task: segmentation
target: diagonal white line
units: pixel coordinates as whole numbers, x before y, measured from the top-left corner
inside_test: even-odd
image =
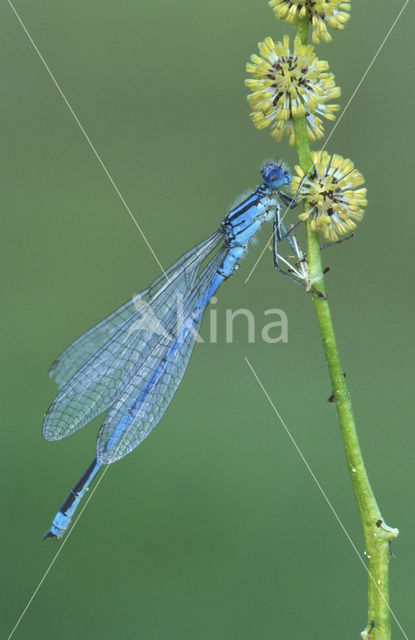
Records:
[[[66,543],[73,531],[84,511],[106,473],[110,465],[107,465],[85,502],[83,506],[69,531],[59,547],[58,550],[47,568],[38,584],[10,633],[7,640],[11,639],[22,620],[43,583]]]
[[[161,264],[111,176],[83,127],[40,52],[11,2],[7,0],[9,4],[55,85],[103,169],[151,252],[164,274],[168,278]],[[280,415],[247,358],[245,357],[247,363],[275,412],[280,420],[306,466],[355,551],[388,607],[393,617],[406,639],[407,637],[395,615],[390,608],[379,588],[366,566],[364,561],[325,493],[298,446],[282,419]],[[85,502],[73,524],[45,572],[8,637],[10,640],[27,611],[40,588],[73,531],[93,495],[97,489],[108,469],[108,464]],[[384,43],[383,42],[357,87],[342,114],[343,115],[363,81]],[[385,42],[409,0],[406,0],[405,4],[388,33],[384,41]],[[289,208],[288,206],[282,218],[284,218]],[[252,273],[253,269],[247,278],[246,283]],[[126,432],[120,446],[128,432]],[[264,254],[264,249],[260,257]],[[340,117],[336,126],[341,119]]]
[[[363,566],[382,598],[395,621],[406,640],[409,639],[402,627],[368,568],[362,556],[359,552],[355,544],[336,511],[332,503],[328,497],[305,457],[296,441],[292,435],[260,379],[246,356],[244,356],[246,362],[274,412],[277,416],[295,448],[325,500],[351,545]]]
[[[92,490],[75,520],[72,526],[67,533],[62,543],[43,575],[37,586],[32,594],[7,639],[10,640],[30,606],[35,597],[63,548],[74,529],[87,506],[109,468],[109,463],[104,469],[96,484]],[[134,425],[132,424],[127,430],[123,436],[114,454],[114,458],[115,458],[123,443]],[[168,364],[166,360],[159,374],[159,378],[163,373]],[[155,388],[153,385],[150,395],[154,392]],[[175,358],[177,359],[179,354],[177,350]],[[162,400],[160,397],[159,405]]]
[[[324,150],[325,148],[350,105],[367,76],[375,61],[380,53],[410,0],[406,0],[403,5],[384,38],[370,62],[353,92],[329,134],[321,150]],[[269,242],[273,239],[274,234],[272,234],[254,265],[248,275],[244,283],[247,284],[263,255]],[[288,206],[281,218],[281,221],[283,221],[290,208]],[[310,168],[309,172],[311,171],[314,165]]]
[[[168,280],[167,274],[139,224],[133,214],[109,172],[83,126],[62,90],[45,60],[12,3],[8,0],[8,3],[15,15],[46,70],[61,96],[81,131],[110,182],[120,199],[142,237],[158,265]]]
[[[346,104],[344,108],[336,121],[325,142],[322,148],[323,151],[336,129],[361,86],[385,44],[409,2],[409,0],[406,0],[403,5],[383,40],[378,48],[352,94]]]
[[[270,242],[274,242],[274,232],[273,232],[268,240],[265,244],[260,254],[255,262],[244,283],[246,285],[262,258]],[[287,207],[287,210],[283,213],[285,214],[281,217],[281,221],[283,220],[287,213],[288,209]]]

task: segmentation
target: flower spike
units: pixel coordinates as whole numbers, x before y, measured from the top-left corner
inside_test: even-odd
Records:
[[[340,88],[335,85],[334,75],[328,72],[329,66],[327,62],[316,58],[313,45],[304,45],[296,38],[291,51],[287,34],[281,42],[276,43],[268,36],[259,46],[259,55],[252,55],[246,69],[253,77],[246,80],[245,84],[251,91],[247,98],[252,109],[251,118],[258,130],[271,125],[271,133],[279,142],[283,135],[289,135],[290,144],[294,144],[294,135],[292,118],[306,116],[309,141],[313,141],[323,136],[322,118],[333,120],[339,105],[327,103],[340,95]]]
[[[317,44],[323,40],[326,42],[330,42],[332,38],[327,28],[328,26],[333,29],[342,29],[350,17],[350,13],[351,4],[342,0],[270,0],[269,4],[272,8],[276,17],[291,23],[297,25],[299,19],[303,18],[308,14],[312,29],[312,38],[314,43]]]
[[[291,191],[295,194],[302,180],[303,180],[301,192],[305,203],[305,212],[299,215],[300,220],[310,220],[311,229],[323,233],[325,238],[330,241],[336,241],[356,228],[356,222],[361,220],[364,212],[363,207],[367,205],[366,194],[366,188],[356,188],[365,183],[362,174],[354,166],[352,161],[336,154],[331,156],[325,151],[311,152],[313,166],[304,179],[304,172],[299,166],[295,167],[297,175],[293,177],[291,184]]]

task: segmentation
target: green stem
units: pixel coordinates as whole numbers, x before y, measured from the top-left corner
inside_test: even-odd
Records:
[[[387,526],[384,522],[378,505],[370,485],[358,439],[351,401],[339,355],[328,300],[312,296],[322,339],[342,435],[348,468],[362,526],[365,545],[365,556],[368,573],[368,623],[361,635],[363,639],[378,640],[390,640],[390,619],[388,577],[388,567],[390,551],[390,541],[398,536],[398,530]],[[312,231],[310,224],[306,221],[307,250],[310,282],[316,290],[326,295],[318,232]],[[305,173],[311,168],[312,163],[305,116],[293,120],[298,159],[302,169]],[[299,21],[297,35],[303,44],[307,43],[308,31],[308,18]]]

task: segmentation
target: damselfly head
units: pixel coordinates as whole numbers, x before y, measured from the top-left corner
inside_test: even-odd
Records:
[[[266,185],[272,189],[278,189],[285,184],[289,184],[291,181],[291,177],[289,172],[286,166],[283,162],[279,161],[270,161],[263,164],[261,168],[261,174]]]

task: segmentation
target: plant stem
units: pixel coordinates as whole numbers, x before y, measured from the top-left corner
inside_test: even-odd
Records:
[[[398,530],[385,525],[369,481],[362,455],[357,434],[350,395],[348,390],[339,356],[328,300],[312,296],[321,335],[330,377],[343,440],[348,468],[362,526],[365,545],[366,566],[368,573],[368,624],[361,634],[363,639],[378,640],[390,640],[390,619],[388,577],[388,567],[390,552],[390,541],[398,536]],[[326,295],[320,248],[319,233],[312,231],[308,220],[306,224],[307,250],[310,281],[315,289]],[[312,167],[312,163],[305,116],[293,120],[297,152],[300,166],[305,173]],[[307,44],[308,34],[308,18],[300,20],[297,29],[297,35],[303,44]]]

